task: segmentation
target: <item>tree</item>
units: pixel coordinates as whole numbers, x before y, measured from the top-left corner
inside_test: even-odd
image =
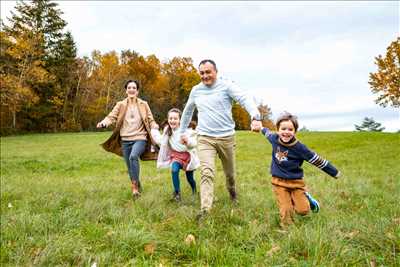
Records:
[[[24,117],[28,122],[25,127],[30,130],[39,130],[43,131],[56,130],[65,118],[68,107],[67,101],[70,88],[74,86],[75,80],[70,76],[74,71],[76,52],[76,48],[71,34],[63,31],[67,23],[61,18],[62,12],[56,7],[59,5],[48,0],[35,0],[28,2],[19,1],[11,15],[8,25],[4,25],[4,31],[13,43],[16,48],[21,47],[22,50],[24,46],[31,49],[27,49],[22,53],[22,57],[16,53],[12,54],[15,62],[16,72],[20,73],[20,80],[28,84],[31,91],[38,97],[38,101],[33,105],[26,106],[19,111],[20,117]],[[33,70],[41,70],[40,76],[46,76],[45,79],[40,79],[32,80],[28,83],[24,80],[32,65],[38,67]]]
[[[365,131],[380,132],[384,130],[385,128],[386,127],[381,127],[381,123],[375,122],[375,120],[371,117],[372,118],[365,117],[361,125],[355,125],[355,127],[357,131]]]
[[[92,76],[96,79],[92,82],[96,83],[95,90],[99,94],[99,98],[98,105],[100,103],[99,110],[103,110],[104,114],[108,112],[112,108],[116,101],[119,97],[125,93],[120,83],[124,76],[119,60],[119,56],[115,51],[111,51],[102,55],[98,52],[94,53],[93,59],[95,62],[96,67],[93,70]]]
[[[62,18],[61,20],[62,11],[57,8],[58,4],[50,2],[49,0],[34,0],[28,2],[18,1],[15,10],[18,12],[11,11],[12,16],[9,18],[10,26],[5,26],[5,31],[9,32],[12,36],[16,36],[23,32],[30,31],[33,33],[33,37],[38,34],[43,34],[44,39],[43,46],[46,57],[54,57],[54,56],[58,49],[57,48],[59,41],[64,35],[62,31],[67,24]]]
[[[250,117],[245,109],[238,104],[239,103],[234,103],[232,106],[232,116],[235,122],[235,129],[240,130],[249,130],[250,128]]]
[[[57,82],[52,85],[54,88],[54,94],[51,98],[51,103],[53,103],[53,109],[57,117],[57,121],[63,129],[67,129],[72,122],[73,125],[72,110],[72,104],[73,92],[76,87],[77,82],[76,71],[78,67],[78,64],[76,56],[77,52],[76,46],[71,33],[67,32],[58,42],[55,57],[53,57],[49,66],[49,71],[55,75]]]
[[[369,83],[374,94],[378,94],[378,98],[374,101],[378,104],[384,107],[388,105],[395,107],[400,107],[400,37],[398,37],[397,40],[393,41],[387,49],[386,56],[384,59],[380,54],[378,57],[375,57],[375,63],[378,67],[378,71],[375,73],[370,73]]]
[[[162,70],[167,83],[166,93],[165,98],[164,113],[172,107],[176,107],[183,110],[185,103],[186,103],[192,87],[200,82],[200,77],[195,67],[191,58],[185,57],[175,57],[171,60],[164,62]]]
[[[259,111],[262,119],[262,126],[270,129],[275,130],[276,128],[272,120],[271,119],[272,114],[271,110],[268,106],[268,105],[261,103],[259,103],[258,108]]]
[[[309,130],[305,127],[307,126],[303,126],[300,130],[299,128],[299,132],[309,132]]]
[[[17,117],[17,113],[21,111],[24,107],[29,107],[38,102],[39,98],[35,92],[33,85],[38,84],[46,83],[51,77],[44,67],[44,62],[40,60],[41,54],[41,50],[37,48],[40,42],[40,35],[35,38],[31,38],[30,32],[24,32],[14,38],[6,32],[0,31],[1,50],[0,79],[1,83],[0,98],[2,106],[1,109],[1,116],[2,120],[1,127],[3,133],[6,127],[13,129],[22,128],[18,122]]]
[[[90,95],[90,77],[92,72],[93,62],[90,58],[86,57],[76,59],[77,67],[74,76],[76,80],[76,84],[75,87],[70,94],[71,94],[71,99],[70,99],[72,107],[70,121],[72,128],[76,130],[86,129],[90,128],[91,123],[84,114],[84,109],[89,103],[88,99]]]

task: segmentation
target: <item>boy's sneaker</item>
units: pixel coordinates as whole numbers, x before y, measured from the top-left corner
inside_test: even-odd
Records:
[[[313,211],[311,212],[318,213],[320,209],[319,202],[315,199],[307,192],[305,192],[305,194],[309,202],[311,210]]]

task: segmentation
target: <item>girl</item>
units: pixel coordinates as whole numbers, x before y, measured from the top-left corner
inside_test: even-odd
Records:
[[[187,180],[191,187],[193,195],[196,193],[196,184],[193,175],[194,170],[200,166],[200,162],[196,153],[195,146],[197,145],[196,132],[189,128],[181,135],[179,131],[181,112],[178,108],[173,108],[168,113],[167,117],[168,121],[167,125],[164,129],[162,136],[159,131],[155,129],[151,131],[154,140],[160,147],[157,163],[157,168],[162,168],[171,167],[172,180],[174,188],[173,199],[178,202],[181,200],[179,174],[179,170],[181,169],[185,170]]]
[[[262,128],[261,132],[272,145],[272,158],[270,171],[272,175],[272,186],[276,197],[280,212],[281,226],[285,226],[289,224],[293,223],[293,216],[294,210],[297,214],[304,215],[308,214],[310,208],[315,212],[319,212],[319,203],[306,191],[306,187],[303,178],[303,171],[301,167],[304,160],[316,166],[334,178],[338,178],[340,173],[333,165],[308,148],[297,140],[295,135],[298,128],[298,122],[295,116],[286,112],[278,118],[276,123],[277,133],[272,133],[266,128]]]

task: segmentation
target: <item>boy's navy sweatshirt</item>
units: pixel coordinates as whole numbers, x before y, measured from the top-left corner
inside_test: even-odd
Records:
[[[301,167],[304,160],[316,166],[331,176],[336,178],[338,174],[338,170],[330,163],[306,147],[306,146],[295,139],[288,143],[283,143],[279,138],[278,134],[273,133],[266,128],[262,128],[262,133],[272,145],[272,156],[271,169],[270,171],[272,176],[284,179],[303,179],[303,170]]]

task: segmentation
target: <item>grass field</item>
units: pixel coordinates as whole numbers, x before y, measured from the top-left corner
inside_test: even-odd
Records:
[[[245,132],[237,132],[237,181],[240,204],[236,207],[231,205],[225,185],[221,164],[217,163],[216,200],[210,218],[199,226],[194,219],[199,207],[199,198],[192,199],[186,179],[181,179],[183,201],[179,204],[171,202],[172,184],[168,170],[157,170],[154,162],[141,162],[141,177],[144,191],[140,200],[132,201],[124,162],[118,157],[103,151],[98,144],[105,140],[110,133],[43,134],[1,138],[1,266],[176,266],[180,265],[189,266],[400,266],[400,134],[388,133],[341,133],[309,132],[299,134],[299,139],[339,168],[343,175],[338,181],[305,162],[305,180],[313,196],[322,204],[320,213],[297,219],[296,224],[285,233],[280,231],[278,210],[271,190],[269,170],[271,147],[261,135]],[[189,233],[195,236],[195,243],[186,244],[185,239]],[[199,185],[199,172],[194,175]]]

